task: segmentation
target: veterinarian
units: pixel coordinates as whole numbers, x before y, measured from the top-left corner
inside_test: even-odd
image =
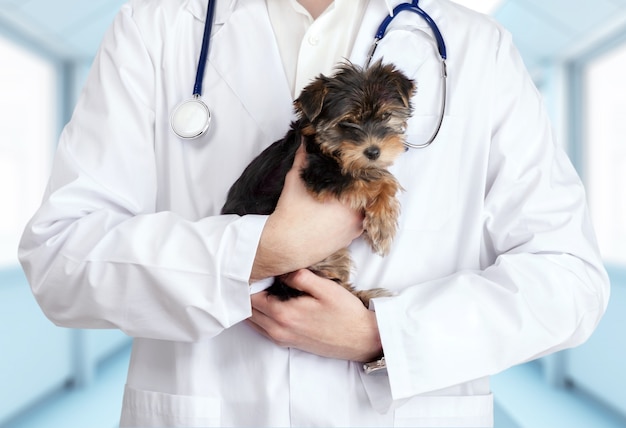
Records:
[[[364,65],[377,27],[399,0],[261,0],[217,0],[201,98],[211,113],[211,125],[194,141],[175,135],[170,122],[175,107],[191,97],[207,13],[207,0],[132,0],[124,6],[105,37],[72,118],[61,136],[50,182],[41,206],[24,232],[19,255],[35,296],[47,316],[59,326],[78,328],[116,328],[135,338],[123,403],[122,426],[357,426],[488,427],[493,425],[493,402],[488,377],[527,360],[581,344],[591,335],[607,305],[609,286],[596,246],[580,180],[553,137],[546,111],[507,32],[492,20],[444,0],[421,0],[420,5],[439,27],[447,45],[447,102],[443,124],[431,146],[406,151],[391,169],[402,185],[399,233],[387,258],[374,255],[361,237],[362,217],[335,201],[315,202],[291,170],[277,210],[271,216],[219,216],[227,191],[253,157],[284,134],[293,118],[292,102],[307,81],[345,59]],[[413,116],[408,125],[408,142],[427,141],[438,123],[442,85],[440,60],[430,27],[414,13],[402,13],[390,25],[373,58],[394,63],[418,84]],[[349,292],[302,269],[348,244],[357,267],[352,279],[356,288],[386,287],[397,295],[375,300],[368,310]],[[261,279],[290,272],[285,281],[311,295],[282,303],[249,286]],[[366,375],[363,365],[385,356],[386,369]]]

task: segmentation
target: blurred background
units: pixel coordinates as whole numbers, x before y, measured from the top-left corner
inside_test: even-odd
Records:
[[[86,331],[57,328],[44,317],[36,305],[17,262],[16,249],[22,229],[38,205],[47,180],[58,135],[70,116],[102,35],[121,6],[123,0],[0,0],[0,200],[4,209],[0,210],[0,428],[69,427],[111,428],[117,425],[129,355],[130,340],[117,331]],[[608,311],[593,337],[583,346],[507,370],[492,379],[496,400],[496,428],[579,428],[626,427],[626,82],[626,0],[493,0],[457,1],[492,16],[510,30],[549,109],[559,141],[563,144],[587,186],[590,208],[605,262],[612,278],[612,294]]]

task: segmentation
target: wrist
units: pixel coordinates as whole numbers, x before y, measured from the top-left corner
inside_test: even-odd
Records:
[[[288,258],[285,251],[288,241],[281,236],[286,227],[280,227],[280,221],[276,219],[275,213],[268,216],[268,217],[260,237],[255,257],[250,276],[250,283],[255,282],[270,277],[274,277],[295,270],[290,264],[293,254]]]
[[[368,336],[363,355],[358,361],[366,363],[377,360],[383,357],[384,354],[375,312],[368,310]]]
[[[374,344],[372,348],[372,352],[368,355],[368,358],[363,361],[363,369],[366,375],[377,374],[386,374],[386,363],[379,330],[375,312],[369,311],[371,315],[376,323],[375,330],[376,334]]]

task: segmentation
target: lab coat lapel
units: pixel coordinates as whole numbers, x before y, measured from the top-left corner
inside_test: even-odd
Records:
[[[389,14],[388,5],[388,0],[370,0],[365,12],[359,31],[350,56],[350,60],[352,63],[364,66],[366,59],[377,29],[384,18]]]
[[[275,135],[277,130],[285,131],[285,117],[291,117],[292,109],[292,99],[267,11],[265,0],[252,0],[238,1],[234,0],[229,2],[225,1],[218,2],[216,6],[214,27],[209,56],[210,64],[236,95],[262,130],[269,135]],[[188,0],[188,8],[195,17],[204,23],[206,16],[206,1]],[[246,49],[251,34],[254,39],[254,43],[259,49]],[[243,47],[240,53],[238,46]]]
[[[406,3],[406,0],[370,0],[364,16],[360,29],[350,57],[350,61],[356,64],[364,65],[375,35],[378,28],[386,16],[390,14],[390,10],[401,3]],[[419,4],[422,9],[427,12],[443,32],[442,27],[446,23],[439,4],[435,1],[431,0],[421,0]],[[410,22],[416,22],[418,26],[424,27],[428,27],[425,21],[421,18],[415,15]],[[410,12],[403,12],[404,15]]]

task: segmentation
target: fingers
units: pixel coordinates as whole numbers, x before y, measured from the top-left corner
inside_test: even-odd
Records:
[[[246,320],[246,324],[258,333],[280,346],[286,346],[286,343],[280,341],[273,337],[274,336],[268,332],[273,331],[277,331],[275,327],[276,325],[272,319],[261,312],[255,309],[253,309],[251,317]],[[278,337],[277,333],[273,334]]]
[[[255,315],[255,311],[261,314],[266,315],[271,314],[274,312],[273,308],[276,307],[277,298],[268,294],[266,291],[262,291],[251,296],[251,302],[253,313],[253,318]]]
[[[269,332],[270,331],[275,331],[276,322],[271,317],[266,315],[271,313],[270,307],[269,305],[270,297],[267,292],[260,292],[251,296],[252,310],[252,315],[246,321],[247,324],[259,333],[278,344],[278,342],[273,339]]]
[[[265,336],[270,338],[277,343],[284,343],[288,341],[287,332],[298,329],[301,324],[306,322],[306,314],[316,310],[319,306],[315,295],[321,293],[324,288],[324,279],[318,277],[308,269],[302,269],[281,277],[285,284],[309,294],[284,301],[266,292],[257,293],[251,296],[252,314],[249,319]]]
[[[299,323],[299,315],[304,311],[301,309],[294,309],[294,303],[301,303],[300,298],[285,302],[265,292],[255,294],[251,297],[252,303],[252,315],[246,321],[253,329],[276,344],[283,347],[294,346],[299,342],[297,332]]]
[[[303,270],[287,275],[284,279],[287,284],[311,294],[283,301],[262,291],[252,296],[252,314],[247,322],[254,330],[279,346],[295,348],[322,356],[357,361],[368,361],[379,355],[382,349],[375,314],[364,307],[360,300],[346,289],[327,279],[316,277],[311,271]]]

